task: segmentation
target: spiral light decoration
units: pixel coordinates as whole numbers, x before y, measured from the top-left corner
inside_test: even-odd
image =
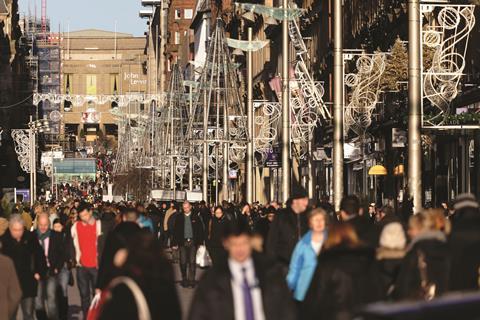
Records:
[[[321,83],[314,81],[305,63],[305,59],[309,59],[309,55],[298,25],[294,19],[289,22],[289,34],[292,44],[296,51],[296,58],[294,72],[295,79],[290,82],[290,104],[292,117],[291,138],[298,156],[302,159],[307,154],[308,148],[308,142],[312,137],[313,131],[319,121],[320,117],[324,120],[329,120],[331,116],[323,101],[324,90]]]
[[[422,37],[423,45],[435,49],[432,64],[430,68],[423,72],[423,94],[438,111],[431,119],[426,120],[427,124],[432,125],[436,125],[441,124],[449,112],[451,102],[458,94],[459,83],[465,66],[465,55],[468,45],[469,35],[475,25],[474,5],[452,5],[422,5],[421,9],[423,16],[427,23],[422,32]]]
[[[356,66],[356,73],[345,74],[344,81],[348,89],[346,90],[347,102],[344,111],[344,129],[346,135],[350,129],[357,135],[363,135],[365,131],[371,124],[372,120],[372,116],[379,98],[380,84],[380,80],[382,75],[385,70],[385,64],[386,58],[384,53],[375,53],[370,55],[364,54],[357,55]]]
[[[258,160],[259,163],[264,163],[266,160],[268,152],[272,149],[272,146],[278,135],[278,126],[281,115],[281,103],[277,102],[273,102],[255,101],[253,105],[257,115],[255,116],[254,121],[255,132],[254,133],[254,151],[261,155],[261,159]]]
[[[25,129],[11,129],[11,135],[14,141],[15,151],[17,155],[21,167],[24,172],[30,173],[30,151],[29,134],[29,130]]]

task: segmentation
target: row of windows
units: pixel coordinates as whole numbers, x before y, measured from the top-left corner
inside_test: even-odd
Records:
[[[183,19],[192,19],[193,17],[193,9],[184,9],[184,13]],[[183,9],[175,9],[175,13],[174,11],[175,16],[175,20],[179,20],[182,19],[182,11]]]

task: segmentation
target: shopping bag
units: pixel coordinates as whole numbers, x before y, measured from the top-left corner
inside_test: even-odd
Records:
[[[197,248],[196,259],[196,263],[199,267],[204,268],[208,267],[212,265],[212,261],[207,249],[205,245],[200,245],[198,249]]]

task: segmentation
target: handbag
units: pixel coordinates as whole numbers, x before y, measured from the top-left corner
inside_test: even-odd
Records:
[[[199,267],[204,268],[209,267],[212,265],[212,261],[207,249],[205,245],[200,245],[197,250],[196,255],[196,263]]]
[[[147,301],[142,291],[135,281],[128,277],[123,276],[115,278],[111,281],[107,289],[102,291],[101,294],[96,294],[91,303],[87,316],[87,320],[96,320],[100,318],[102,306],[110,299],[112,298],[111,292],[117,285],[122,284],[126,285],[131,292],[134,297],[134,300],[137,308],[138,318],[140,320],[151,320],[151,316]]]

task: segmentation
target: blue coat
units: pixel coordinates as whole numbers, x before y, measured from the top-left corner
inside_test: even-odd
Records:
[[[305,297],[317,265],[317,256],[311,244],[312,234],[311,230],[304,235],[296,245],[291,258],[288,275],[287,276],[287,281],[289,288],[293,291],[295,300],[299,301],[303,301]],[[324,239],[326,239],[326,233],[325,231]]]

